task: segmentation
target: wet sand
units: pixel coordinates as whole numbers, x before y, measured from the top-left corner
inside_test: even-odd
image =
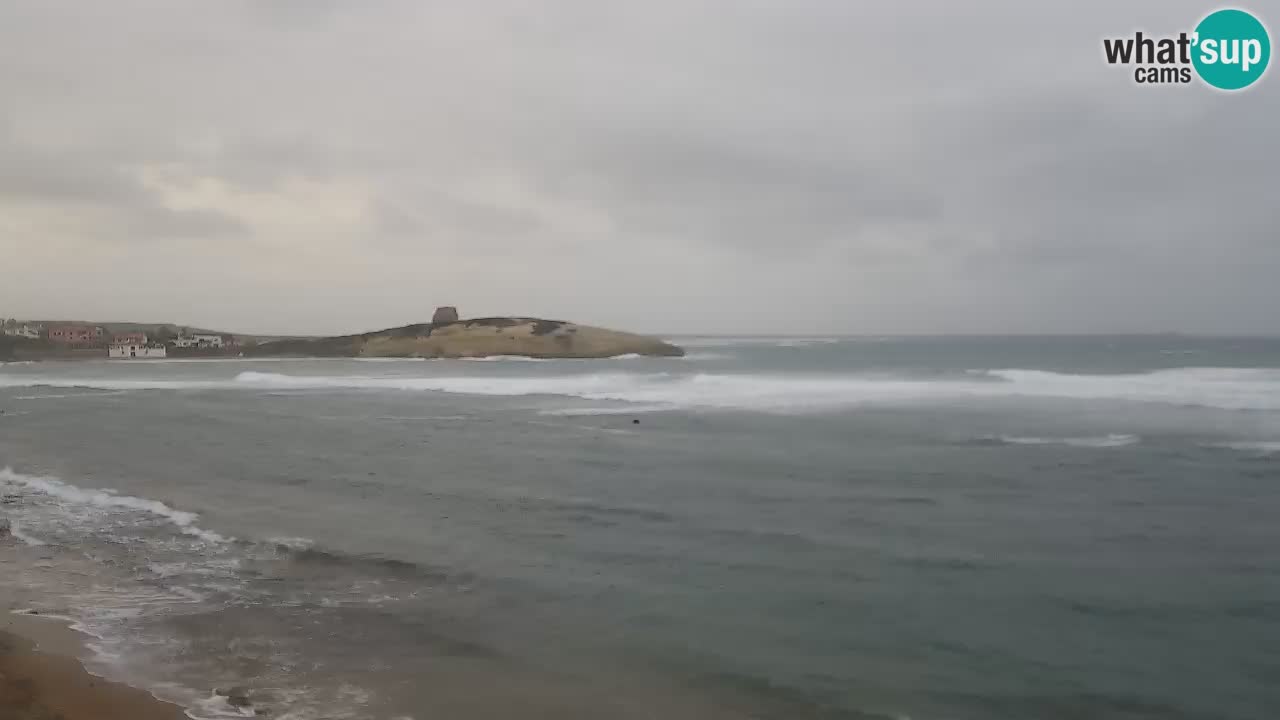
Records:
[[[83,648],[81,636],[56,620],[10,614],[8,603],[0,602],[4,614],[0,622],[0,720],[183,720],[186,716],[177,706],[162,702],[143,691],[104,680],[88,673],[76,657]],[[0,600],[5,593],[4,581],[0,579]]]

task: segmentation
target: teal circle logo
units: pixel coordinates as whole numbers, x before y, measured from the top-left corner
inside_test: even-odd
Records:
[[[1203,81],[1212,86],[1224,90],[1238,90],[1249,86],[1258,80],[1266,70],[1270,57],[1270,40],[1265,26],[1250,13],[1236,9],[1223,9],[1214,12],[1202,19],[1195,29],[1192,63]]]

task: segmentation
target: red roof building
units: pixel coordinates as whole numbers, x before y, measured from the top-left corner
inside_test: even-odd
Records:
[[[132,345],[143,346],[147,344],[147,334],[140,332],[133,332],[129,333],[116,334],[113,338],[112,345]]]

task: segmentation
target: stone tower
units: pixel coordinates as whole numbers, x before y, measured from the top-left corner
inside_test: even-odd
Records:
[[[445,324],[458,322],[459,318],[457,309],[453,306],[441,306],[436,309],[431,320],[433,324]]]

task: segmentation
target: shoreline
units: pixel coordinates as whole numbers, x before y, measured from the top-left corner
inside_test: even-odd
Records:
[[[0,626],[0,709],[3,720],[185,720],[189,717],[179,706],[159,700],[144,690],[104,679],[89,673],[79,658],[85,649],[84,636],[57,619],[17,614],[6,606],[4,619]]]

